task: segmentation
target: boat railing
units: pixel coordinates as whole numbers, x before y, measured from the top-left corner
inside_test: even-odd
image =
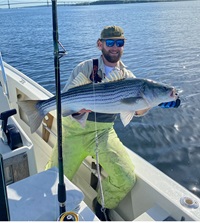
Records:
[[[9,93],[8,89],[7,78],[5,71],[2,57],[1,52],[0,51],[0,66],[2,73],[4,84],[4,93],[7,97],[8,98],[9,98],[9,94],[8,91]]]

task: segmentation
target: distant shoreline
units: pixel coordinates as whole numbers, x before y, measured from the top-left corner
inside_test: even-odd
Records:
[[[137,3],[147,3],[162,2],[171,2],[186,1],[194,1],[192,0],[113,0],[115,1],[111,0],[109,1],[105,0],[101,0],[101,1],[88,2],[82,3],[77,3],[72,5],[76,5],[80,6],[87,5],[100,5],[115,4],[122,4]]]
[[[67,4],[67,3],[63,1],[62,3],[56,5],[59,6],[82,6],[99,5],[105,5],[118,4],[122,4],[139,3],[148,3],[165,2],[173,2],[190,1],[198,1],[196,0],[97,0],[99,1],[88,2],[84,2]],[[25,4],[26,4],[25,2],[21,3],[22,2],[12,4],[0,4],[0,11],[1,9],[10,8],[8,9],[17,8],[21,8],[38,7],[50,7],[51,5],[47,0],[47,4],[41,5],[29,6],[29,5],[18,7],[16,5]],[[6,6],[8,5],[8,7],[5,7],[1,8],[1,6]],[[14,6],[15,5],[15,7],[11,7]]]

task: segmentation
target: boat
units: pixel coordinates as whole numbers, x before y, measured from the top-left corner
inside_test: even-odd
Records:
[[[31,133],[26,114],[19,107],[18,102],[22,100],[35,99],[48,99],[54,95],[18,70],[4,61],[0,54],[0,139],[0,152],[1,156],[0,181],[0,193],[1,197],[0,206],[0,220],[23,221],[99,221],[93,210],[93,200],[96,198],[99,179],[96,160],[91,157],[87,157],[83,162],[77,172],[72,181],[68,180],[62,173],[62,169],[54,167],[45,171],[45,166],[50,158],[52,150],[58,138],[58,116],[55,110],[47,114],[42,123],[35,133]],[[116,208],[110,211],[109,215],[110,221],[200,221],[200,199],[195,195],[159,170],[127,147],[125,147],[135,167],[137,181],[135,185],[132,189]],[[59,199],[59,183],[63,180],[64,186],[64,191],[66,198],[62,203]],[[107,174],[102,168],[100,173],[102,180]]]
[[[0,99],[1,103],[0,110],[1,124],[0,133],[1,137],[0,144],[0,152],[3,158],[5,181],[6,182],[8,203],[11,220],[25,220],[29,221],[38,220],[56,220],[59,216],[59,205],[57,199],[58,169],[54,168],[49,170],[45,170],[45,166],[50,157],[52,149],[56,141],[56,115],[55,111],[50,112],[45,118],[42,124],[36,132],[31,134],[27,119],[25,115],[18,105],[16,101],[30,99],[47,99],[53,95],[37,83],[10,65],[5,62],[2,62],[5,78],[1,68],[0,75]],[[189,221],[192,220],[196,221],[200,220],[200,199],[192,193],[156,168],[128,148],[126,148],[135,166],[135,171],[137,178],[137,183],[118,206],[118,207],[110,212],[110,219],[114,221],[161,221],[171,219],[178,221],[183,220]],[[72,182],[65,177],[67,204],[66,202],[67,211],[73,211],[77,209],[80,217],[86,221],[98,220],[93,211],[92,203],[97,193],[94,185],[97,180],[97,172],[94,166],[95,160],[91,157],[87,157],[77,172]],[[6,134],[10,139],[5,140],[5,128],[11,132]],[[103,169],[101,172],[102,178],[107,177]]]

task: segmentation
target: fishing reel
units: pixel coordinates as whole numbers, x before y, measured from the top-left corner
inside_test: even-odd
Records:
[[[78,221],[79,219],[78,214],[74,212],[70,211],[71,212],[65,212],[60,215],[58,219],[58,221]]]

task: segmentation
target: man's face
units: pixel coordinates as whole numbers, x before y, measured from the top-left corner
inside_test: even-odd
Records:
[[[102,40],[100,44],[99,45],[99,49],[101,50],[104,57],[108,62],[113,63],[117,63],[120,59],[123,53],[124,45],[123,46],[119,46],[116,42],[113,46],[107,46],[106,41],[107,40]]]

